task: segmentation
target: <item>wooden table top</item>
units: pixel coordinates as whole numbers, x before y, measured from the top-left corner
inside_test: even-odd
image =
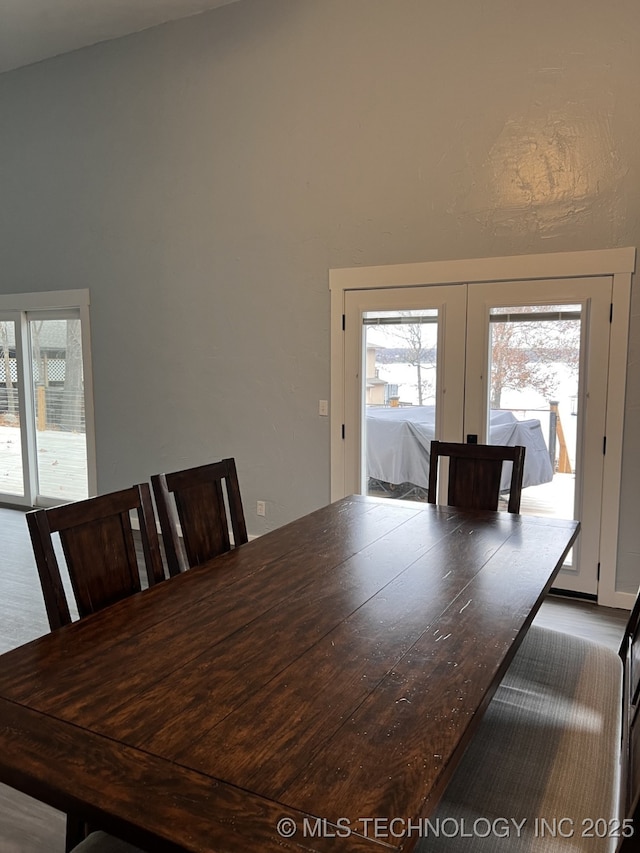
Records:
[[[79,811],[154,851],[172,850],[230,852],[300,850],[361,851],[411,848],[417,839],[410,823],[430,814],[578,531],[578,522],[495,513],[472,513],[452,508],[356,496],[332,504],[204,565],[0,657],[0,780],[65,811]]]

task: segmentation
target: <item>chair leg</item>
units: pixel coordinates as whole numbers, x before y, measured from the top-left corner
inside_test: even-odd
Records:
[[[75,815],[68,814],[66,824],[65,849],[65,853],[70,853],[80,842],[84,840],[87,834],[87,825],[82,819]]]

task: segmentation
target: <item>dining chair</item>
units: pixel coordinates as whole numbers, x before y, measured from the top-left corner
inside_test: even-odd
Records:
[[[99,830],[92,832],[76,846],[71,849],[70,853],[145,853],[141,849],[129,843]]]
[[[155,474],[151,478],[169,574],[173,576],[222,554],[248,541],[235,460],[228,458],[220,461],[168,474]],[[229,521],[233,536],[232,541],[229,534]]]
[[[448,457],[449,463],[447,505],[469,509],[498,510],[503,462],[512,462],[512,469],[508,505],[508,513],[519,513],[524,469],[525,448],[521,446],[510,446],[455,443],[432,441],[430,447],[430,459],[428,493],[428,502],[434,505],[437,501],[439,464],[442,457]]]
[[[26,517],[50,626],[54,630],[72,621],[52,534],[58,533],[79,617],[84,617],[141,590],[141,579],[130,513],[136,511],[139,524],[147,580],[150,587],[165,578],[150,489],[147,482],[124,490],[51,508],[32,510]]]
[[[638,771],[638,749],[637,745],[640,722],[640,714],[638,710],[640,703],[640,590],[638,590],[631,612],[627,620],[619,650],[619,654],[624,667],[622,729],[623,754],[620,793],[624,816],[637,814],[640,809],[640,775]]]
[[[141,579],[130,513],[137,511],[147,581],[150,587],[165,578],[150,489],[147,482],[121,491],[51,508],[31,510],[26,516],[50,627],[55,630],[73,621],[54,544],[54,534],[58,534],[78,614],[82,618],[141,590]],[[87,837],[88,829],[83,819],[70,813],[67,817],[65,849],[68,853]],[[98,846],[89,849],[116,853],[121,849],[109,835],[102,833],[94,841]]]

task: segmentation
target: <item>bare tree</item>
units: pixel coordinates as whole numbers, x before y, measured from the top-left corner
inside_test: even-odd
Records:
[[[417,383],[418,405],[423,406],[425,395],[433,391],[432,384],[429,379],[423,377],[423,370],[435,368],[434,346],[428,343],[426,331],[427,325],[415,316],[415,323],[410,320],[416,315],[410,311],[399,311],[398,316],[407,319],[389,327],[389,331],[395,338],[404,344],[404,359],[411,366],[416,367],[417,377]]]
[[[491,354],[490,401],[492,409],[500,409],[503,390],[507,389],[518,390],[525,388],[533,389],[546,398],[556,395],[559,381],[558,371],[554,365],[561,364],[571,367],[578,366],[580,347],[580,320],[564,320],[520,320],[491,323]],[[529,313],[533,314],[545,309],[541,308],[519,308],[512,309],[520,314]]]

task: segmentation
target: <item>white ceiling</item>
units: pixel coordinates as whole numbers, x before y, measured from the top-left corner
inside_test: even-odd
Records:
[[[93,44],[149,28],[168,21],[197,14],[235,1],[231,0],[0,0],[0,73]]]

